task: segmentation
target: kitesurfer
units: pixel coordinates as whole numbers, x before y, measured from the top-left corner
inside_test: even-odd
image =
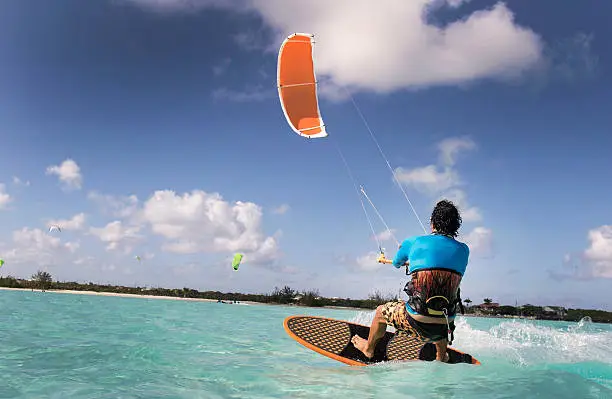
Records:
[[[469,249],[466,244],[456,240],[462,221],[459,211],[451,201],[442,200],[437,203],[432,212],[430,222],[431,234],[427,235],[410,237],[401,244],[393,260],[386,259],[382,253],[377,262],[393,264],[397,269],[405,265],[410,278],[404,289],[408,296],[407,303],[401,300],[389,302],[377,307],[367,340],[357,335],[352,338],[352,344],[368,358],[373,357],[376,344],[384,335],[388,324],[393,326],[398,333],[404,333],[415,336],[424,342],[433,342],[436,346],[436,360],[448,362],[447,345],[453,341],[454,320],[458,306],[463,311],[460,295],[459,286],[468,264]]]

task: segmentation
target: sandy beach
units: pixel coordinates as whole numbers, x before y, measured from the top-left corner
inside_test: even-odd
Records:
[[[209,302],[218,302],[214,299],[192,298],[186,298],[165,296],[132,294],[117,293],[107,292],[85,291],[59,290],[45,290],[46,293],[74,294],[79,295],[109,296],[133,298],[161,299],[170,300]],[[0,287],[0,290],[25,291],[32,291],[43,292],[39,289],[15,288]],[[240,301],[240,303],[247,304],[253,304],[266,305],[268,304],[248,301]]]
[[[188,298],[139,294],[116,293],[108,292],[84,291],[62,290],[45,290],[46,293],[74,294],[79,295],[110,296],[118,297],[135,298],[157,299],[168,300],[190,301],[207,302],[219,302],[215,299],[193,298]],[[246,301],[239,301],[239,304],[273,306],[307,307],[293,304],[282,304]],[[344,307],[340,306],[335,306],[323,306],[317,308],[324,308],[346,310],[369,311],[369,309]],[[42,290],[36,289],[0,287],[0,290],[27,291],[31,291],[42,292]]]

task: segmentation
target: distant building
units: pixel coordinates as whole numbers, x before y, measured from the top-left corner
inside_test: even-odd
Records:
[[[483,303],[477,306],[484,309],[494,309],[499,307],[500,305],[501,304],[494,302],[490,302],[492,303]]]
[[[550,319],[559,320],[564,319],[567,314],[567,310],[565,308],[556,306],[546,306],[542,308],[542,311],[541,318],[546,319]]]
[[[476,310],[487,311],[491,311],[496,309],[500,307],[500,304],[498,303],[493,302],[491,303],[484,303],[477,305],[473,306],[472,309]]]

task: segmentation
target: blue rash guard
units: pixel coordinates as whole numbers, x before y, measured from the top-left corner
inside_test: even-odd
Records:
[[[463,276],[467,266],[469,255],[469,247],[464,243],[458,241],[453,238],[437,234],[418,236],[411,237],[405,240],[401,245],[393,260],[393,267],[400,268],[409,260],[409,273],[419,270],[431,268],[444,268],[456,271]],[[413,315],[418,313],[406,302],[407,311]]]

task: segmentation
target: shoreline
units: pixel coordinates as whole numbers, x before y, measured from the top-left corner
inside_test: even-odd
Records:
[[[76,290],[58,290],[54,289],[42,291],[41,289],[22,288],[0,287],[0,290],[11,291],[30,291],[77,295],[103,296],[129,298],[137,298],[167,300],[218,303],[217,299],[179,297],[159,295],[137,294]],[[243,300],[235,304],[270,306],[280,306],[298,308],[321,309],[344,310],[370,313],[375,311],[375,309],[348,307],[331,305],[323,306],[310,306],[294,304],[269,303]],[[481,314],[467,313],[463,315],[459,314],[456,316],[500,319],[509,320],[557,321],[561,322],[578,323],[578,321],[573,321],[550,319],[539,319],[536,317],[528,316],[493,315]],[[598,323],[609,324],[605,322]]]
[[[183,301],[206,302],[218,303],[217,299],[195,298],[175,297],[171,296],[138,294],[118,293],[108,292],[69,290],[57,290],[53,289],[43,291],[40,289],[20,288],[0,287],[0,290],[13,291],[47,292],[53,293],[79,295],[104,296],[130,298],[161,299]],[[239,301],[238,304],[270,306],[280,306],[306,308],[318,308],[343,310],[374,311],[369,309],[345,307],[339,306],[320,306],[318,307],[304,306],[292,304],[285,304],[269,303],[249,301]]]

